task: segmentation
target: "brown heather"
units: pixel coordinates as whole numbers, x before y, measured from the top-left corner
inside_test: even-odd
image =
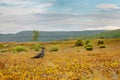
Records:
[[[86,51],[84,47],[85,46],[75,47],[74,46],[76,40],[67,41],[63,41],[46,43],[35,43],[31,42],[23,43],[0,43],[1,44],[6,44],[9,46],[3,49],[6,49],[6,52],[2,53],[1,51],[0,56],[0,80],[120,80],[120,38],[116,38],[118,39],[105,39],[105,42],[106,48],[104,48],[100,49],[98,45],[97,47],[97,40],[91,40],[91,42],[94,46],[94,47],[93,51]],[[36,51],[32,50],[32,46],[36,44],[39,44],[43,46],[45,46],[46,50],[45,49],[46,56],[42,59],[32,59],[30,58],[38,53],[39,52],[34,52]],[[23,52],[13,53],[13,48],[16,46],[20,46],[18,45],[27,47],[27,52]],[[50,49],[53,46],[57,46],[59,47],[59,51],[55,52],[51,52]]]

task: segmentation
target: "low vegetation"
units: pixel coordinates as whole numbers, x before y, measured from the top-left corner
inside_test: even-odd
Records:
[[[105,43],[104,39],[100,39],[100,41],[99,39],[97,43],[99,47],[100,48],[105,48],[106,46],[105,47]]]
[[[116,39],[104,39],[105,45],[108,46],[108,47],[101,49],[97,46],[99,46],[96,42],[99,40],[90,40],[90,42],[86,44],[84,44],[85,48],[83,46],[77,47],[74,46],[76,42],[76,40],[56,42],[42,43],[36,42],[38,43],[11,43],[6,43],[10,46],[6,49],[7,48],[1,48],[7,50],[9,50],[4,53],[0,53],[0,80],[119,80],[120,78],[120,46],[119,48],[120,42],[120,38]],[[31,51],[31,47],[36,44],[40,44],[45,46],[45,52],[46,56],[42,59],[31,59],[32,56],[36,55],[37,52],[32,49]],[[94,49],[91,51],[86,51],[86,47],[88,46],[94,46]],[[57,45],[58,47],[56,48],[60,50],[59,51],[55,51],[54,53],[48,49],[55,47],[55,49]],[[14,46],[16,46],[15,49],[16,50],[20,53],[14,55],[12,49],[13,51]],[[26,50],[27,48],[27,52],[22,53],[24,54],[19,54],[25,49]],[[5,43],[0,43],[0,44],[4,44]],[[22,48],[22,50],[21,51],[21,46]],[[22,45],[20,46],[17,45]],[[80,51],[77,50],[79,49]]]
[[[7,52],[7,50],[5,49],[1,49],[0,52],[3,53]]]
[[[101,45],[105,43],[104,40],[100,39],[102,40],[98,40],[98,45]]]
[[[93,45],[89,43],[90,44],[85,45],[85,49],[88,51],[92,51],[93,49]]]
[[[19,52],[23,52],[27,51],[25,47],[21,46],[16,46],[13,50],[14,53]]]
[[[60,49],[56,46],[54,46],[50,48],[50,51],[54,52],[59,50]]]
[[[88,45],[90,42],[91,41],[87,39],[85,42],[85,45]]]
[[[78,39],[75,43],[75,46],[83,46],[84,44],[82,39]]]
[[[33,47],[34,51],[40,51],[41,47],[41,45],[37,44],[36,43]]]
[[[107,47],[103,44],[104,45],[99,45],[100,48],[104,48]]]

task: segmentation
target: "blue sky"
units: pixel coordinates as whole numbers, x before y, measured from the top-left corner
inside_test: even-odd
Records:
[[[120,0],[0,0],[0,33],[15,33],[20,31],[29,30],[34,30],[34,29],[42,31],[73,31],[92,30],[108,30],[119,29],[120,27],[120,22],[119,24],[120,18]]]

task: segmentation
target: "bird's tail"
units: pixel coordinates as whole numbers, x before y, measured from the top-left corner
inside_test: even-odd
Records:
[[[35,57],[30,57],[31,59],[35,59]]]

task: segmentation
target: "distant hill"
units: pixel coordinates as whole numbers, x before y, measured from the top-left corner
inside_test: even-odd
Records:
[[[93,30],[89,31],[40,31],[40,34],[39,41],[45,42],[50,41],[60,40],[67,39],[71,39],[76,38],[82,36],[87,36],[85,35],[89,36],[101,33],[101,32],[105,32],[107,30]],[[24,31],[14,34],[0,34],[0,42],[26,42],[31,41],[32,37],[32,31]]]
[[[120,29],[116,29],[118,30],[112,30],[106,31],[96,34],[95,34],[88,36],[84,36],[82,37],[86,39],[87,38],[89,38],[89,39],[102,37],[107,38],[120,38]]]

